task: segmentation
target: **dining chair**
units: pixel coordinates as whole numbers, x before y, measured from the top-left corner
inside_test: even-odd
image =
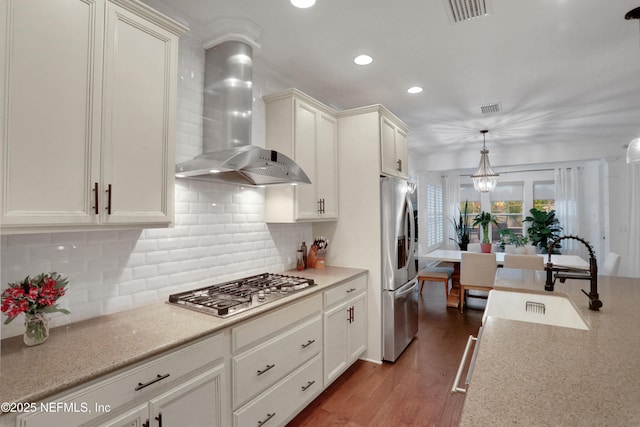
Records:
[[[534,270],[544,270],[545,266],[543,257],[536,255],[510,254],[505,254],[504,259],[503,267],[508,268],[512,268]]]
[[[616,276],[618,271],[621,258],[621,256],[613,252],[609,252],[606,257],[603,266],[602,271],[600,271],[600,274],[608,276]]]
[[[462,252],[461,257],[460,288],[460,312],[463,313],[464,308],[465,290],[472,290],[491,291],[493,287],[497,266],[495,253],[482,253]]]
[[[442,282],[445,286],[445,296],[446,294],[445,303],[448,298],[449,292],[449,281],[450,281],[454,271],[454,267],[446,267],[435,266],[422,269],[418,274],[417,280],[420,285],[420,295],[422,292],[425,281],[436,282]]]

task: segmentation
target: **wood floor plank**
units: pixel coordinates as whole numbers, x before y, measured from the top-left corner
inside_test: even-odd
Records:
[[[444,288],[438,283],[426,282],[421,296],[419,310],[419,333],[410,345],[395,363],[376,364],[359,360],[289,423],[289,427],[334,426],[361,427],[392,426],[458,426],[464,402],[464,395],[449,393],[469,334],[476,335],[481,322],[482,310],[467,310],[463,316],[454,308],[446,308]]]

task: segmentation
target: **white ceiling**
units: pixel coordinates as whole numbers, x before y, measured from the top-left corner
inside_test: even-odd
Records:
[[[248,19],[259,27],[260,60],[298,88],[325,102],[342,109],[382,103],[410,127],[410,148],[413,153],[428,153],[481,147],[480,129],[488,128],[487,146],[491,149],[534,142],[545,149],[552,149],[560,144],[610,144],[613,150],[623,153],[623,145],[640,135],[640,22],[624,20],[625,12],[640,6],[640,0],[488,0],[490,15],[455,24],[448,16],[445,0],[319,0],[311,9],[296,9],[286,0],[155,0],[188,19],[191,24],[204,28],[221,17]],[[482,116],[479,105],[501,102],[503,112]],[[359,53],[371,54],[375,62],[365,67],[355,65],[352,60]],[[424,91],[416,96],[405,91],[412,85],[423,85]]]

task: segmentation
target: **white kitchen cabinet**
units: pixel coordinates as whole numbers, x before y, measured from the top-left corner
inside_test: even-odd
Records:
[[[329,290],[325,292],[324,335],[324,386],[326,387],[332,382],[365,352],[367,347],[367,294],[366,289],[367,283],[364,275]]]
[[[280,186],[267,188],[266,196],[265,215],[266,222],[287,222],[337,220],[338,214],[338,163],[337,152],[338,128],[336,112],[294,88],[286,91],[263,97],[266,104],[266,147],[280,152],[295,160],[311,180],[311,184],[301,184],[294,186]]]
[[[18,427],[55,427],[59,426],[112,427],[155,425],[180,425],[186,422],[190,425],[227,426],[230,422],[230,413],[228,407],[228,391],[226,377],[226,363],[229,353],[228,334],[221,333],[123,371],[105,377],[90,385],[79,387],[75,391],[47,399],[43,404],[54,404],[51,411],[41,411],[17,416]]]
[[[232,328],[232,390],[233,420],[234,426],[253,426],[268,422],[274,425],[283,425],[291,419],[322,391],[322,296],[318,294],[290,304],[283,308],[258,317]]]
[[[382,175],[396,176],[402,178],[408,178],[408,160],[407,131],[403,124],[386,110],[381,109],[380,122],[381,168]]]
[[[8,7],[0,9],[0,21],[7,24],[0,32],[0,95],[6,102],[0,113],[0,133],[1,137],[0,164],[2,207],[0,214],[3,234],[26,232],[60,231],[115,226],[169,226],[173,218],[174,159],[178,37],[186,29],[135,0],[60,0],[41,2],[9,0]]]

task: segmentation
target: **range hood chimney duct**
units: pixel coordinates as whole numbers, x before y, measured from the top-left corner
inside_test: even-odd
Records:
[[[251,145],[252,115],[252,47],[243,41],[228,40],[206,51],[205,68],[203,138],[203,153],[195,158],[178,164],[175,169],[176,177],[196,179],[254,186],[282,184],[310,183],[309,179],[302,169],[290,158],[278,152]]]

